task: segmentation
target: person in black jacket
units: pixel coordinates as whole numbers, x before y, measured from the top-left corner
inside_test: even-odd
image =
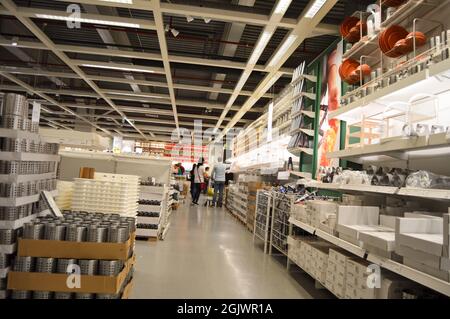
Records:
[[[194,198],[195,179],[195,174],[194,174],[197,164],[193,164],[192,170],[191,170],[189,175],[190,181],[190,193],[192,198]]]

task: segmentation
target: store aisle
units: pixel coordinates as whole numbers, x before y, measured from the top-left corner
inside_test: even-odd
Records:
[[[318,298],[331,297],[325,290],[315,290],[313,280],[301,274],[290,274],[286,271],[285,258],[278,260],[271,256],[264,254],[261,248],[253,244],[252,234],[233,218],[225,209],[198,207],[191,207],[187,203],[172,213],[170,229],[164,241],[153,242],[137,241],[136,247],[137,263],[132,298],[291,298]]]

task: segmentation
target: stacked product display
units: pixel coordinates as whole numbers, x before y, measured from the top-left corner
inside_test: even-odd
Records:
[[[8,297],[9,293],[6,288],[7,284],[7,278],[12,266],[17,248],[17,241],[21,234],[23,225],[46,213],[48,208],[47,204],[41,197],[41,191],[50,191],[52,195],[56,195],[56,175],[59,158],[58,153],[58,144],[44,143],[38,133],[38,124],[34,116],[39,113],[37,108],[31,121],[29,117],[29,104],[25,96],[6,92],[3,96],[3,101],[1,109],[0,146],[0,299]]]
[[[140,182],[140,191],[137,214],[137,230],[136,235],[140,237],[149,238],[156,238],[161,235],[164,224],[163,219],[166,213],[168,190],[164,185],[158,185],[150,178],[147,179]]]
[[[46,216],[24,225],[23,238],[19,239],[17,256],[14,261],[14,266],[8,278],[8,289],[12,291],[11,295],[13,299],[110,299],[127,298],[131,290],[135,259],[134,254],[135,218],[129,217],[123,217],[118,214],[111,214],[65,211],[62,217]],[[79,268],[80,279],[72,273]]]
[[[229,185],[226,198],[226,207],[232,214],[234,216],[243,223],[246,224],[247,216],[247,192],[242,192],[239,188],[239,184],[234,185]]]
[[[361,284],[369,273],[367,265],[371,264],[384,268],[382,274],[388,273],[388,282],[393,282],[393,275],[388,270],[405,278],[395,277],[394,286],[399,285],[413,289],[415,295],[422,296],[431,293],[419,285],[430,288],[446,295],[450,294],[450,265],[448,247],[449,230],[448,229],[449,215],[442,212],[429,211],[421,207],[420,200],[404,200],[394,197],[367,194],[369,195],[343,195],[342,202],[314,200],[309,200],[295,205],[289,222],[302,231],[315,236],[313,240],[319,240],[342,250],[339,254],[329,252],[328,269],[325,283],[322,276],[309,269],[308,261],[302,259],[309,254],[312,259],[319,258],[319,265],[325,260],[310,253],[311,249],[300,246],[309,244],[291,241],[293,251],[291,260],[302,268],[340,298],[391,298],[394,292],[384,291],[380,297],[380,290],[367,289],[367,285]],[[354,278],[359,274],[360,278]]]
[[[57,180],[57,187],[58,195],[55,199],[55,201],[58,207],[62,210],[71,210],[73,192],[74,182],[64,181]]]
[[[242,180],[235,184],[228,187],[227,195],[225,200],[226,206],[231,213],[246,226],[249,230],[253,232],[255,223],[256,213],[257,191],[265,187],[264,183],[255,180],[250,176],[244,176]]]
[[[72,201],[72,209],[78,211],[94,212],[113,213],[118,213],[127,216],[135,217],[137,212],[139,196],[139,176],[115,174],[101,173],[96,172],[93,179],[75,178]]]

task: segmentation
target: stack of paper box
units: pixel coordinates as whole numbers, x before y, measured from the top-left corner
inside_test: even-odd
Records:
[[[338,248],[334,248],[329,250],[328,263],[326,277],[325,286],[339,298],[345,298],[346,276],[346,266],[348,260],[354,258],[352,255],[344,250]]]
[[[377,299],[377,281],[377,279],[379,283],[380,278],[374,273],[369,269],[370,263],[362,259],[348,259],[346,267],[346,280],[345,299]]]
[[[331,247],[328,243],[319,242],[317,243],[311,243],[311,272],[312,276],[322,284],[325,285],[327,272],[328,262],[329,251]]]
[[[389,258],[393,258],[394,256],[393,252],[395,251],[395,223],[396,217],[392,216],[380,215],[380,228],[369,231],[361,231],[359,234],[359,238],[363,243],[363,248],[365,249],[370,253],[377,255],[381,257]]]
[[[450,281],[450,268],[448,243],[449,239],[449,215],[445,214],[443,218],[422,216],[418,218],[404,217],[406,218],[398,218],[396,222],[396,252],[403,257],[403,262],[405,265],[446,281]]]
[[[317,228],[323,229],[329,233],[333,234],[335,226],[336,214],[338,205],[334,202],[326,201],[322,201],[316,200],[318,201],[307,201],[307,213],[310,217],[310,222],[309,224]]]
[[[306,205],[302,203],[303,204],[297,204],[293,205],[291,212],[291,216],[297,220],[301,222],[309,224],[310,222],[308,219],[308,215],[306,209]]]

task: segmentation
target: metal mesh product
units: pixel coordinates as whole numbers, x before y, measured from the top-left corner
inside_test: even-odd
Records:
[[[92,226],[90,227],[89,227],[87,235],[89,243],[90,242],[106,242],[107,240],[107,228],[104,227]]]
[[[1,110],[2,110],[2,114],[3,116],[8,115],[15,115],[20,116],[24,118],[28,118],[28,103],[26,97],[23,95],[18,94],[14,93],[8,93],[4,95],[4,99],[3,104]]]
[[[75,299],[94,299],[94,294],[90,293],[76,293],[75,295]]]
[[[46,224],[45,229],[45,238],[49,240],[64,240],[66,227],[64,225],[60,225],[56,224],[56,220],[55,223]]]
[[[72,293],[64,292],[55,292],[54,295],[54,299],[72,299]]]
[[[31,291],[17,290],[13,290],[12,293],[11,298],[14,299],[31,299],[32,293]]]
[[[69,241],[81,242],[86,241],[87,235],[87,229],[85,226],[75,225],[77,224],[73,224],[68,227],[67,226],[66,235],[66,240]]]
[[[81,274],[84,275],[96,275],[98,271],[98,260],[79,260],[79,265],[81,270]]]
[[[14,267],[14,271],[23,272],[32,272],[34,269],[34,263],[35,261],[33,257],[25,256],[18,256],[15,258]]]
[[[121,269],[121,266],[119,261],[115,260],[100,260],[99,263],[99,275],[108,276],[115,276],[119,274]]]
[[[33,294],[33,299],[52,299],[53,295],[53,292],[45,291],[34,291]]]
[[[10,255],[6,254],[0,253],[0,269],[1,269],[5,268],[9,266],[11,261]]]
[[[58,259],[57,264],[57,273],[72,273],[68,271],[69,264],[70,265],[76,264],[77,260],[75,259]]]
[[[23,237],[26,239],[32,239],[36,240],[43,239],[44,237],[45,229],[44,224],[40,223],[25,223],[24,226]]]
[[[109,228],[108,237],[108,241],[110,242],[117,243],[121,243],[126,242],[126,241],[128,238],[128,234],[129,232],[127,227],[118,227],[114,226]]]
[[[38,257],[40,258],[36,258],[36,268],[35,266],[36,272],[51,273],[55,272],[56,268],[56,262],[54,258],[48,258]]]

